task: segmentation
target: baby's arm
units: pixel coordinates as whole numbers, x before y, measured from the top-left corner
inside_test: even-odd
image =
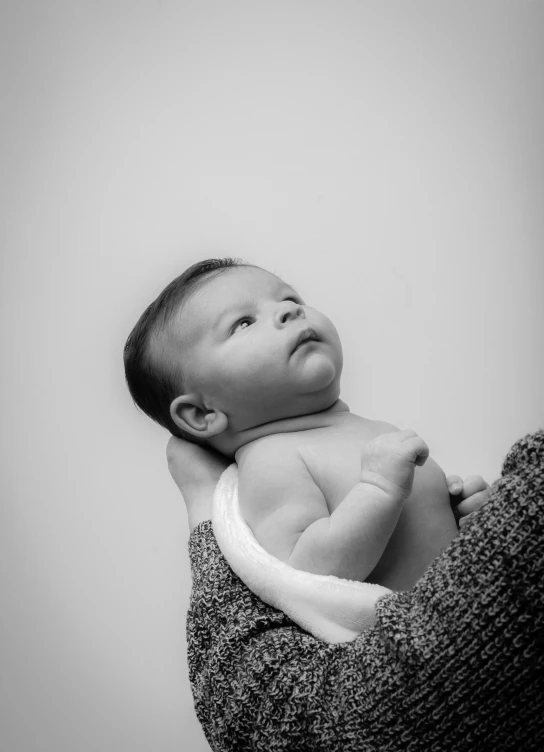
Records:
[[[423,464],[428,454],[427,445],[412,431],[403,431],[381,436],[369,443],[362,454],[361,480],[349,492],[330,516],[325,499],[300,457],[291,454],[268,456],[267,461],[259,470],[258,483],[251,484],[251,476],[244,475],[244,494],[261,512],[259,522],[253,526],[254,537],[272,554],[298,569],[318,574],[333,575],[349,579],[364,580],[377,564],[396,525],[404,502],[411,492],[415,464]]]

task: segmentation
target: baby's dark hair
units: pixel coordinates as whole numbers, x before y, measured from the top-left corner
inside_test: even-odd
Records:
[[[171,282],[167,286],[148,307],[141,316],[127,339],[124,349],[124,359],[125,375],[128,388],[136,406],[151,418],[176,436],[196,444],[205,445],[205,441],[200,440],[191,434],[180,429],[173,420],[170,413],[171,402],[183,392],[183,378],[180,366],[165,362],[153,354],[151,345],[165,329],[182,304],[211,277],[221,273],[228,268],[254,266],[239,259],[227,257],[220,259],[209,259],[194,264]]]

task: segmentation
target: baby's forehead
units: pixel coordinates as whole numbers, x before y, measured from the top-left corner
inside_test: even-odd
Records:
[[[286,292],[292,291],[292,288],[277,276],[263,269],[250,267],[235,267],[226,270],[222,273],[206,281],[190,295],[181,307],[181,315],[187,314],[191,316],[212,316],[226,309],[266,299],[273,298]]]

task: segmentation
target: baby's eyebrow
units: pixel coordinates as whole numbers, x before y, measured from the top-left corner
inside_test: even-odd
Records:
[[[295,287],[287,283],[285,283],[286,286],[282,288],[282,294],[288,293],[291,292],[293,293],[300,298],[302,298],[302,297]]]
[[[237,305],[228,308],[220,313],[213,322],[211,327],[214,331],[218,329],[225,318],[226,317],[234,313],[235,310],[240,307]]]
[[[233,317],[240,314],[247,306],[247,304],[243,302],[237,302],[232,305],[221,311],[212,324],[211,329],[214,331],[218,329],[221,325],[225,318],[229,317]]]
[[[224,318],[227,316],[233,315],[243,310],[246,305],[244,302],[237,302],[221,312],[214,321],[211,326],[212,330],[216,330],[221,324]],[[302,297],[295,288],[287,283],[285,283],[277,290],[280,297],[284,295],[293,294],[302,299]]]

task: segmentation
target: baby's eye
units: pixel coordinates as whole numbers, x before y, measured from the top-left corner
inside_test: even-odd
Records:
[[[239,324],[240,324],[244,322],[251,322],[251,320],[248,316],[243,318],[239,319],[233,326],[231,330],[231,334],[237,331]]]

